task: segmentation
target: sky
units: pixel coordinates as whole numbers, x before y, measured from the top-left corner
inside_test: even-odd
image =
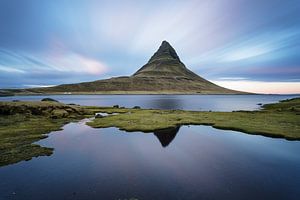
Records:
[[[146,63],[158,48],[163,40],[167,40],[176,50],[179,56],[188,68],[204,78],[223,86],[244,91],[266,93],[300,93],[300,0],[174,0],[170,1],[140,0],[53,0],[49,1],[33,0],[0,0],[0,88],[16,88],[39,87],[96,80],[119,76],[128,76],[132,74]]]

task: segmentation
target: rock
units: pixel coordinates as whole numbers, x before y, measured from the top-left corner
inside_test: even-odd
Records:
[[[44,98],[40,101],[46,101],[55,102],[59,102],[57,100],[50,98]]]
[[[139,106],[134,106],[133,109],[141,109],[141,107]]]
[[[95,118],[103,118],[104,116],[99,113],[96,113],[95,116]]]
[[[113,108],[119,108],[119,105],[113,105]]]
[[[257,105],[261,106],[262,104],[263,103],[258,103]]]
[[[20,100],[12,100],[12,102],[20,102]]]

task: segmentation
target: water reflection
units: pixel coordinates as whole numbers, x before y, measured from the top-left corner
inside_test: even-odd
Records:
[[[56,149],[51,157],[39,157],[27,162],[23,162],[0,168],[0,199],[30,200],[75,199],[87,199],[91,200],[106,199],[140,199],[147,200],[184,199],[188,200],[211,199],[227,199],[238,200],[267,199],[278,200],[284,199],[299,200],[300,170],[300,141],[294,142],[215,129],[209,126],[184,126],[154,132],[157,139],[151,134],[125,133],[115,128],[95,129],[88,126],[83,122],[66,124],[62,130],[50,134],[48,138],[41,140],[37,144]],[[161,142],[161,146],[169,146],[162,149],[157,140]]]
[[[157,137],[162,146],[163,147],[167,147],[174,139],[180,128],[180,126],[178,126],[174,128],[168,128],[155,131],[154,132],[153,134]]]
[[[167,109],[182,109],[183,107],[183,103],[181,99],[180,98],[176,98],[176,96],[164,96],[162,97],[151,99],[150,104],[150,108]]]
[[[199,110],[225,111],[242,110],[250,110],[259,109],[260,107],[257,103],[273,103],[285,99],[297,97],[300,95],[229,95],[120,95],[56,95],[48,96],[44,95],[42,96],[23,96],[1,97],[0,101],[4,101],[21,100],[25,101],[40,100],[43,98],[50,97],[65,103],[73,103],[82,105],[99,106],[107,106],[118,105],[126,107],[140,106],[142,108],[167,109]]]

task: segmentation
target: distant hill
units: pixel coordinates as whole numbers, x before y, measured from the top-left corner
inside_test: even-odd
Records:
[[[65,84],[52,87],[24,89],[21,93],[37,94],[38,93],[52,93],[61,94],[59,93],[74,94],[84,93],[91,94],[137,94],[240,94],[244,92],[241,92],[227,89],[219,86],[201,77],[188,69],[181,61],[175,50],[167,41],[163,41],[161,45],[148,62],[131,76],[126,76],[88,82],[72,84]]]

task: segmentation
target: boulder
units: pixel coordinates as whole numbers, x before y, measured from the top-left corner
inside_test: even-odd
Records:
[[[99,113],[96,113],[95,116],[95,118],[103,118],[104,116]]]
[[[55,102],[59,102],[57,100],[50,98],[44,98],[40,101],[46,101]]]

